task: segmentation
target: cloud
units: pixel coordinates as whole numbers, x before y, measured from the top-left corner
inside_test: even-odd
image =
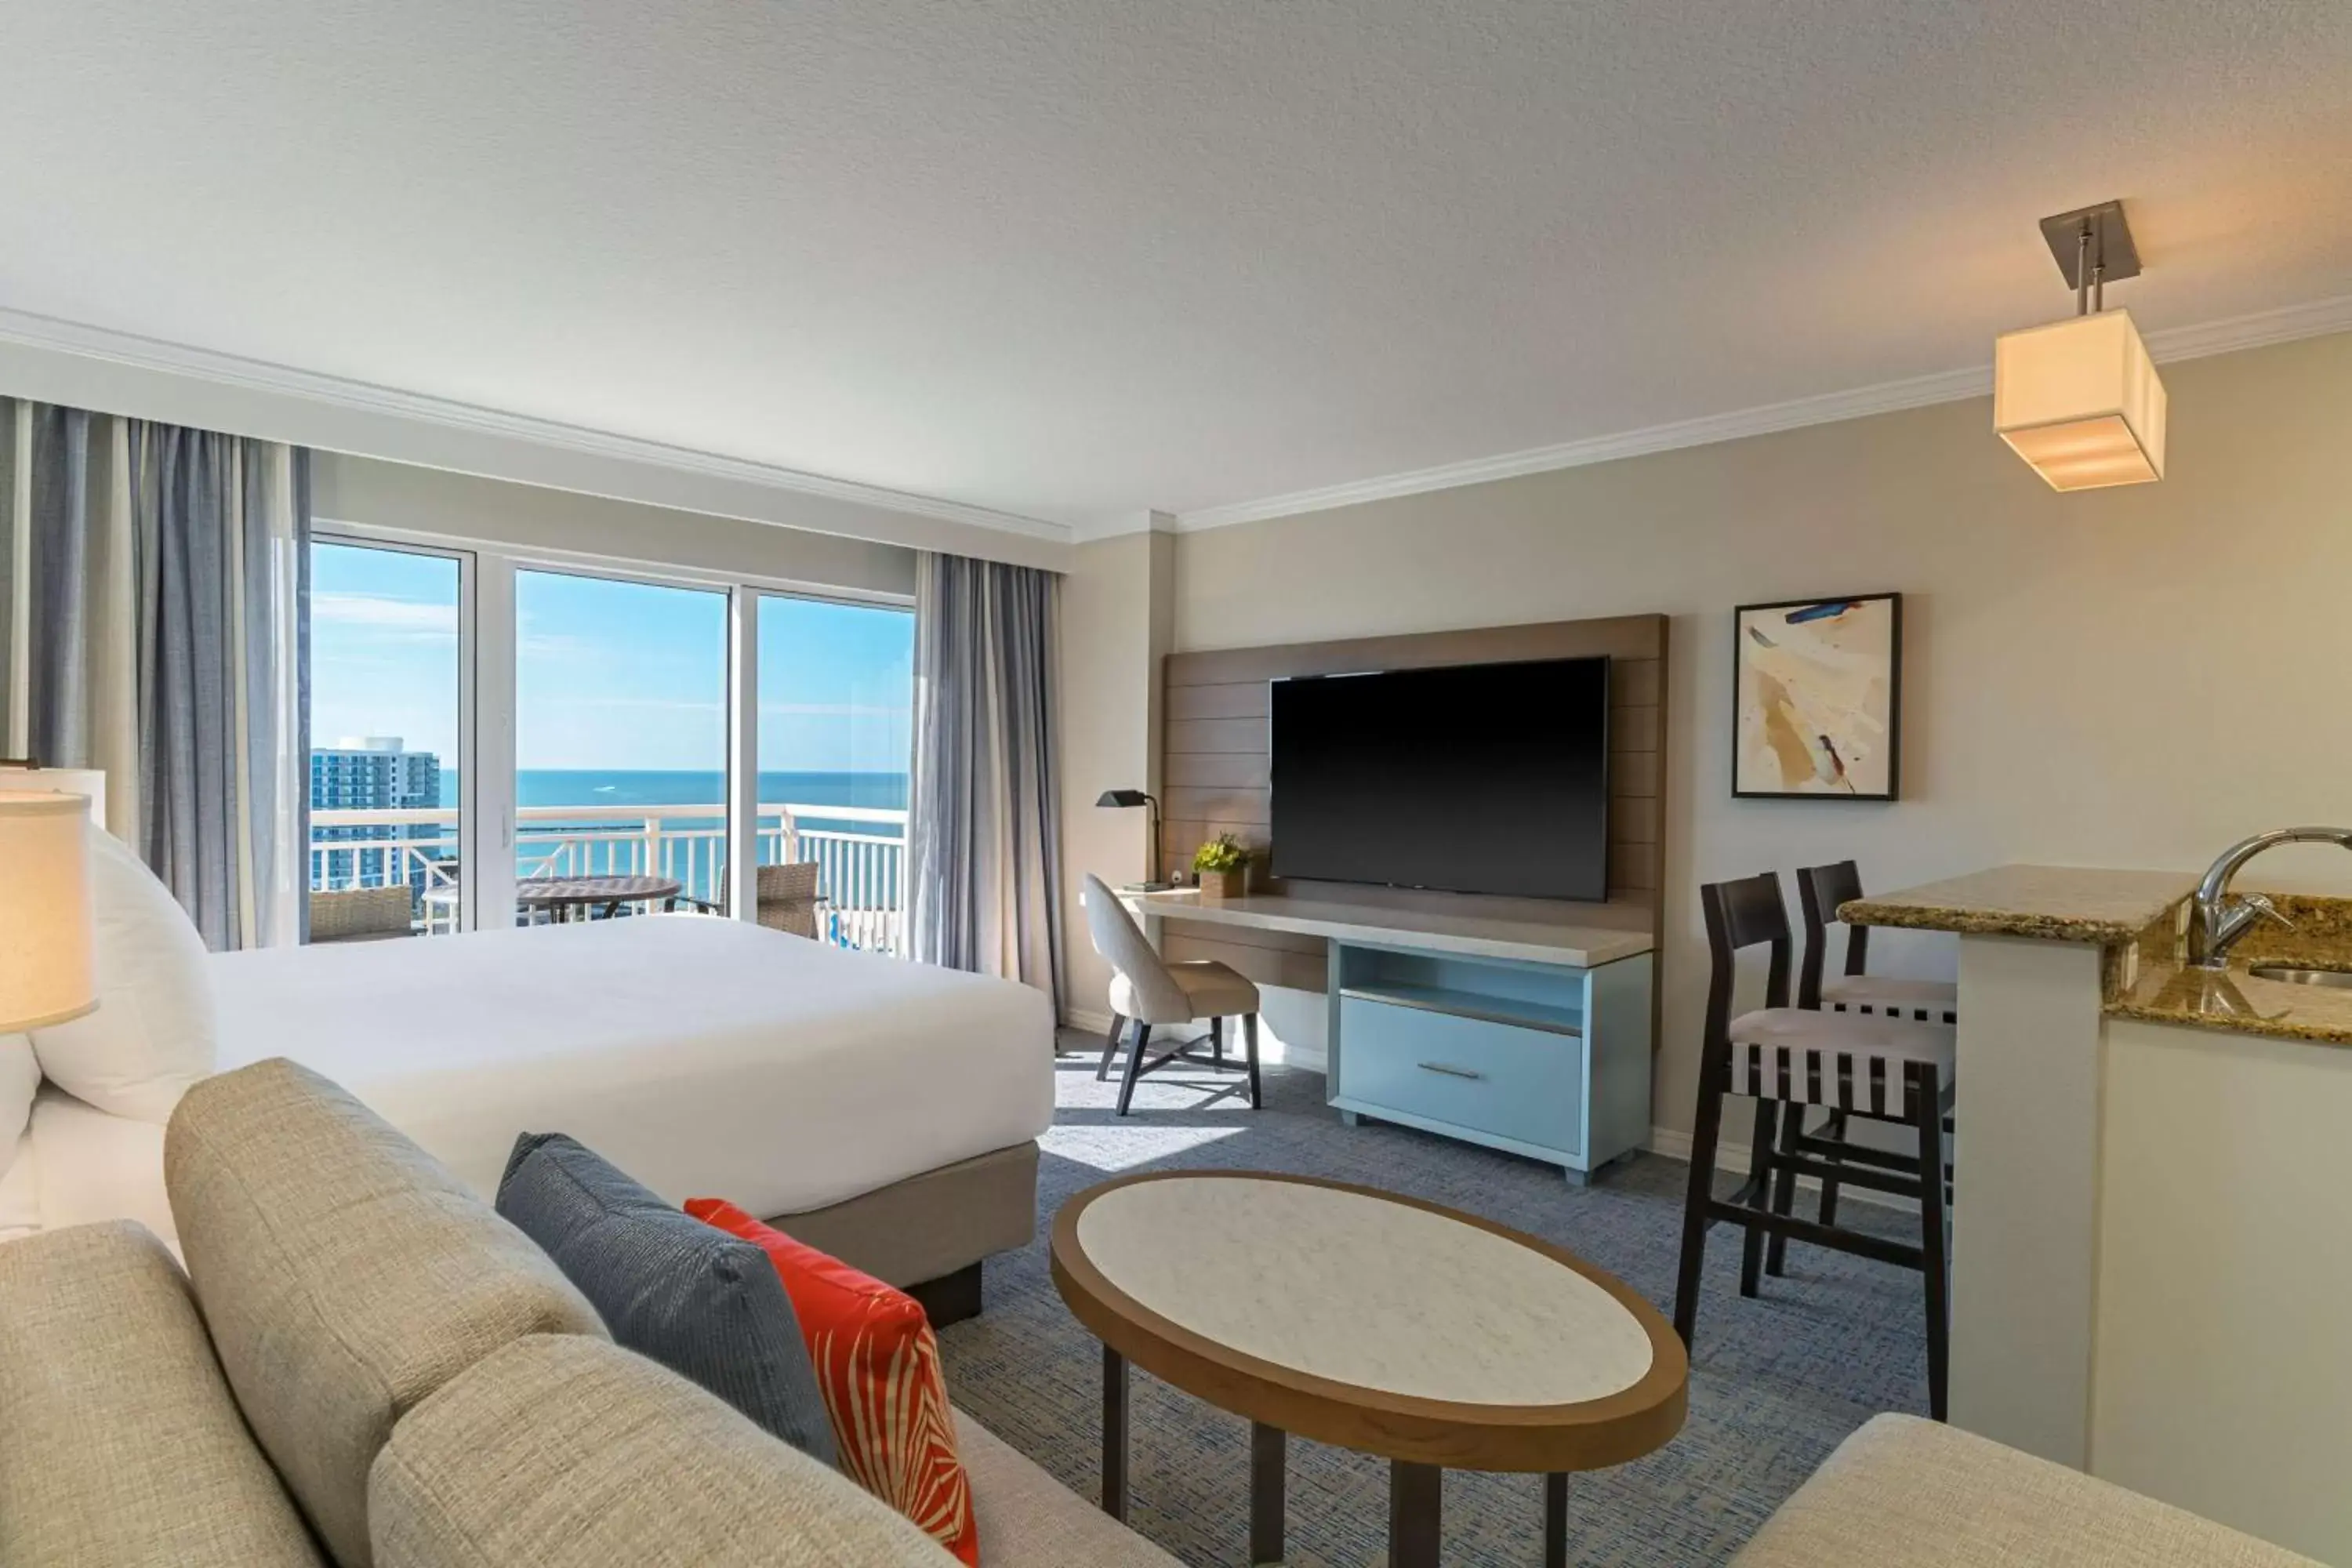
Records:
[[[762,717],[846,717],[906,720],[910,712],[907,708],[852,703],[762,702],[760,710]]]
[[[454,605],[400,599],[367,594],[329,592],[313,594],[310,608],[313,623],[361,628],[407,638],[441,638],[454,636],[457,630],[457,609]]]
[[[719,701],[614,694],[564,693],[552,700],[562,707],[649,711],[715,714],[724,710]]]

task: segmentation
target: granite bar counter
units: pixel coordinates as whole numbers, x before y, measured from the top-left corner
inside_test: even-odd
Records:
[[[2352,1047],[2352,991],[2263,979],[2250,971],[2276,965],[2352,972],[2352,900],[2279,893],[2270,895],[2292,927],[2260,924],[2231,950],[2226,972],[2188,966],[2183,952],[2196,873],[2009,866],[1845,904],[1839,914],[1848,923],[2090,944],[2103,951],[2101,1004],[2110,1016]]]
[[[2352,1275],[2339,1195],[2352,1189],[2352,991],[2260,978],[2256,965],[2352,971],[2352,900],[2272,895],[2293,930],[2265,921],[2242,937],[2221,972],[2183,963],[2196,872],[2010,866],[1849,902],[1839,913],[1851,923],[1954,932],[1959,944],[1950,1409],[1953,1422],[2328,1561],[2352,1563],[2352,1494],[2338,1472],[2352,1446],[2352,1336],[2342,1326]]]

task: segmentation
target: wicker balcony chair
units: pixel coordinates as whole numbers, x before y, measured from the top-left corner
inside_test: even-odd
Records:
[[[818,908],[822,901],[817,891],[822,865],[813,861],[763,866],[757,868],[757,923],[764,927],[814,939],[819,935]]]
[[[756,868],[757,904],[756,920],[761,926],[814,939],[820,935],[819,909],[827,901],[816,892],[823,869],[821,862],[810,861],[761,866]],[[728,910],[724,895],[715,900],[687,898],[681,900],[705,912],[723,915]],[[724,864],[720,865],[718,880],[722,890],[727,883]]]
[[[312,891],[309,900],[310,938],[311,944],[349,942],[376,941],[412,936],[414,910],[412,890],[405,884],[334,891]]]

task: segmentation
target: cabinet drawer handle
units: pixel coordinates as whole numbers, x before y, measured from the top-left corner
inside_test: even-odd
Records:
[[[1422,1069],[1465,1079],[1484,1080],[1486,1075],[1481,1072],[1436,1062],[1423,1061],[1417,1064]]]

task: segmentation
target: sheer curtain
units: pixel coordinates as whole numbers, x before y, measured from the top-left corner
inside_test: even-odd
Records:
[[[106,773],[109,828],[138,849],[190,912],[216,951],[297,941],[307,890],[307,648],[309,452],[296,447],[20,400],[0,400],[0,753]]]
[[[925,552],[918,566],[909,906],[910,952],[918,960],[1013,978],[1061,995],[1059,797],[1056,757],[1059,577],[1053,573]]]

